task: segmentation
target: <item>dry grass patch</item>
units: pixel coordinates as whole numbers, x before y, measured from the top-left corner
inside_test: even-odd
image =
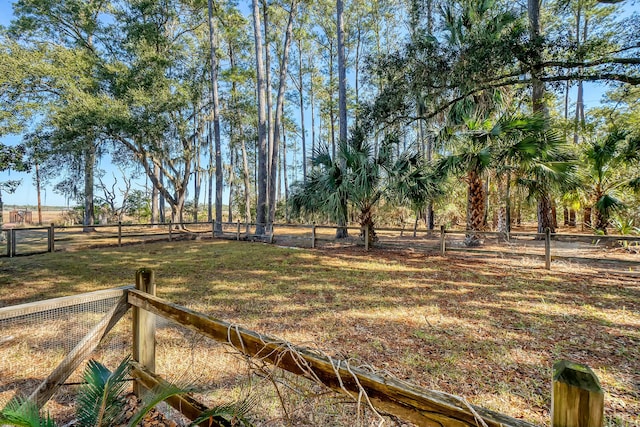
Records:
[[[597,372],[606,392],[606,414],[629,424],[640,421],[640,285],[634,279],[568,264],[550,272],[524,260],[472,259],[450,255],[445,258],[409,252],[346,250],[299,250],[266,245],[215,240],[163,243],[45,255],[3,260],[0,269],[0,306],[111,287],[132,283],[135,270],[143,266],[156,270],[159,296],[222,319],[301,344],[320,348],[333,356],[358,359],[418,385],[462,396],[470,402],[539,424],[548,424],[551,366],[556,359],[565,358],[588,364]],[[175,344],[163,364],[170,364],[184,346]],[[233,376],[222,382],[226,388],[237,387]]]

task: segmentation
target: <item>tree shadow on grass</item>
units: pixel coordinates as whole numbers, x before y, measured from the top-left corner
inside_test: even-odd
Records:
[[[159,243],[97,251],[45,255],[32,267],[20,258],[11,278],[0,273],[0,280],[10,284],[0,294],[1,303],[39,299],[43,296],[75,293],[133,283],[135,270],[144,266],[155,270],[159,296],[221,319],[247,326],[256,331],[325,349],[328,353],[342,357],[355,357],[423,386],[465,396],[526,396],[510,415],[524,414],[529,419],[542,420],[544,403],[548,400],[551,364],[559,358],[570,358],[607,373],[605,386],[624,399],[630,409],[639,411],[634,384],[638,385],[640,287],[626,278],[554,271],[462,256],[439,257],[417,253],[350,250],[310,251],[225,241]],[[12,295],[11,290],[25,285],[33,288],[22,295]],[[537,409],[528,408],[526,402],[533,400]]]

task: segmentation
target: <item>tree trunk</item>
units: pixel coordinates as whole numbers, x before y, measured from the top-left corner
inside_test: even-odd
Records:
[[[247,233],[249,230],[249,225],[251,222],[251,188],[250,184],[248,159],[247,154],[245,141],[241,129],[241,144],[243,167],[244,194],[245,198],[244,202],[245,204],[245,224]]]
[[[483,227],[485,207],[485,201],[484,186],[480,175],[476,170],[472,169],[467,174],[468,189],[467,212],[467,221],[466,230],[471,232],[466,234],[465,241],[465,245],[470,247],[479,246],[482,242],[480,236],[472,231],[481,231]]]
[[[165,206],[166,202],[164,193],[159,191],[159,202],[158,206],[159,218],[161,223],[165,223],[166,219]],[[163,186],[164,180],[164,175],[162,171],[157,164],[155,167],[158,167],[158,180],[161,186]]]
[[[569,103],[570,82],[571,81],[567,80],[565,85],[564,100],[564,118],[568,123],[568,115],[569,109],[568,111]],[[564,134],[566,140],[568,136],[567,134],[567,130],[565,128]]]
[[[488,226],[488,216],[490,204],[489,195],[489,181],[490,177],[487,177],[486,181],[483,184],[483,192],[485,199],[483,215],[482,229],[486,229]]]
[[[498,176],[496,179],[497,186],[498,200],[498,206],[497,227],[497,231],[503,233],[508,233],[508,230],[506,214],[506,192],[504,183],[506,178],[503,176]]]
[[[37,199],[38,221],[38,225],[42,225],[42,215],[41,192],[41,185],[39,169],[39,162],[36,161],[34,165],[35,167],[35,175],[36,185]],[[2,222],[0,219],[0,224],[1,226]]]
[[[584,207],[583,212],[583,227],[586,227],[591,228],[592,224],[592,219],[591,221],[592,213],[592,207]]]
[[[266,125],[266,93],[264,71],[264,66],[262,54],[263,49],[260,24],[260,13],[258,0],[252,0],[253,10],[254,31],[256,58],[257,88],[258,106],[258,175],[257,180],[258,194],[256,220],[256,234],[263,235],[265,231],[267,194],[267,130]]]
[[[237,157],[235,148],[231,148],[229,154],[230,154],[229,175],[229,185],[228,208],[228,216],[227,221],[231,223],[233,220],[233,201],[235,193],[235,175],[234,171],[235,165],[235,160]]]
[[[315,131],[315,104],[314,89],[313,78],[314,76],[312,71],[310,77],[309,95],[310,99],[311,115],[311,127],[312,139],[311,143],[312,143],[311,151],[313,156],[315,155],[316,147],[315,140],[316,142]],[[311,61],[311,59],[308,60]]]
[[[242,163],[242,171],[244,190],[244,206],[245,214],[244,218],[245,222],[246,232],[249,233],[249,225],[251,221],[251,191],[249,166],[244,133],[242,124],[240,118],[242,113],[239,106],[237,92],[237,84],[234,80],[232,83],[232,99],[235,117],[238,118],[238,128],[237,130],[241,147]],[[230,65],[232,69],[235,68],[235,53],[230,45],[229,50]],[[236,151],[236,164],[238,160],[238,156]]]
[[[198,115],[197,111],[194,111],[194,129],[195,129],[193,141],[195,155],[194,162],[194,194],[193,217],[193,221],[197,223],[198,221],[199,200],[201,188],[201,176],[200,141],[200,136],[198,131],[197,120]],[[194,105],[198,105],[195,102]]]
[[[275,206],[274,213],[277,208],[278,203],[281,201],[282,193],[282,157],[284,148],[280,146],[280,143],[278,143],[278,157],[276,161],[277,169],[276,186],[275,199]],[[275,223],[275,214],[274,219],[269,222],[271,223]],[[279,135],[279,141],[281,138]]]
[[[594,219],[594,228],[599,231],[606,235],[607,233],[607,228],[609,221],[608,215],[602,212],[597,207],[593,209]]]
[[[344,7],[343,0],[336,0],[337,16],[337,38],[338,60],[338,90],[339,100],[338,104],[339,110],[339,139],[341,143],[346,143],[347,139],[347,105],[346,92],[347,88],[346,75],[346,65],[344,39],[344,20],[343,22]]]
[[[215,150],[213,140],[213,127],[211,121],[207,122],[208,131],[207,135],[208,155],[208,168],[207,181],[208,179],[207,199],[208,207],[207,205],[208,218],[209,223],[214,219],[213,210],[214,201],[213,198],[214,177],[215,167]]]
[[[208,0],[209,33],[211,69],[211,92],[213,112],[214,141],[215,145],[215,163],[216,167],[215,174],[216,178],[215,205],[215,231],[221,233],[222,231],[222,193],[223,181],[222,160],[221,147],[220,124],[219,99],[218,92],[218,65],[217,56],[215,50],[217,44],[213,14],[213,0]]]
[[[94,169],[96,158],[96,147],[92,142],[84,153],[84,210],[85,208],[83,223],[83,232],[87,232],[96,231],[93,226],[95,222],[94,209]]]
[[[535,114],[540,114],[547,117],[548,113],[544,101],[545,85],[540,79],[542,74],[541,57],[541,39],[540,14],[541,0],[528,0],[528,13],[531,39],[535,45],[533,51],[534,55],[532,59],[531,73],[532,89],[532,109]],[[552,207],[552,202],[548,188],[542,188],[538,201],[538,233],[543,233],[547,227],[553,232],[555,232],[554,221],[551,213]],[[545,187],[546,183],[539,184]]]
[[[433,206],[433,200],[429,199],[427,202],[426,211],[426,216],[427,228],[430,232],[434,230],[435,222],[435,216]],[[427,135],[426,150],[426,158],[428,162],[432,162],[433,144],[433,140],[430,135]]]
[[[273,161],[274,139],[274,123],[272,99],[271,61],[269,33],[269,9],[268,0],[262,0],[263,14],[264,21],[263,25],[264,29],[264,58],[265,64],[264,68],[265,76],[265,92],[267,120],[266,124],[267,134],[267,199],[267,215],[269,215],[271,205],[276,202],[272,198],[271,183],[271,170],[277,166]],[[270,222],[267,216],[266,223]]]
[[[545,88],[544,83],[540,79],[542,73],[541,58],[541,52],[539,48],[534,47],[531,70],[532,92],[532,108],[534,113],[538,113],[546,115],[546,110],[544,102],[544,96]],[[540,12],[541,0],[528,0],[528,14],[531,40],[537,45],[541,43]]]
[[[335,126],[335,113],[333,93],[334,83],[334,64],[333,60],[334,56],[333,46],[333,42],[329,40],[329,108],[329,114],[330,136],[332,151],[332,155],[335,160],[336,156],[336,149]]]
[[[547,193],[538,197],[537,208],[538,227],[537,232],[541,234],[545,232],[546,228],[550,229],[551,233],[555,233],[556,229],[554,225],[553,212],[553,206],[552,201]]]
[[[339,140],[339,144],[346,144],[348,127],[347,116],[347,100],[346,98],[347,92],[345,47],[344,36],[344,5],[343,0],[336,0],[337,18],[337,39],[338,61],[338,88]],[[348,234],[347,228],[338,228],[336,231],[336,238],[346,238]],[[334,159],[335,157],[335,141],[333,141],[334,126],[333,119],[333,108],[331,108],[331,117],[332,139],[334,146]],[[345,197],[340,202],[342,206],[342,210],[346,212],[347,201]],[[338,220],[338,226],[342,227],[346,226],[346,218]],[[340,166],[343,170],[346,166],[346,161],[341,159]],[[371,241],[373,232],[372,220],[369,238]],[[369,211],[368,216],[372,215]]]
[[[359,78],[360,62],[361,52],[360,54],[361,46],[361,28],[359,24],[357,30],[356,43],[355,55],[354,68],[354,78],[355,100],[355,122],[356,128],[358,125],[359,98]]]
[[[302,44],[301,40],[298,40],[299,64],[299,97],[300,117],[301,133],[302,155],[303,183],[307,181],[307,163],[306,158],[307,154],[306,143],[305,122],[304,115],[304,101],[303,78],[303,65]]]
[[[363,210],[359,215],[359,222],[361,229],[360,233],[360,237],[364,243],[365,235],[365,228],[368,232],[368,245],[371,249],[378,240],[379,240],[375,232],[375,226],[371,209]]]
[[[511,210],[511,173],[507,171],[506,182],[505,207],[505,216],[506,228],[507,232],[511,232],[512,219]]]
[[[580,78],[578,82],[574,128],[574,142],[576,145],[579,141],[579,131],[584,128],[584,93],[583,82]],[[581,40],[581,31],[582,5],[579,1],[577,4],[578,8],[576,14],[576,49],[579,50],[582,43]],[[584,41],[586,44],[587,30],[587,20],[585,16],[584,35]],[[580,74],[582,71],[582,67],[577,68]]]
[[[152,185],[151,202],[151,224],[158,224],[159,216],[159,191],[156,185]],[[160,181],[160,168],[156,165],[154,165],[154,169],[153,173],[157,180]]]
[[[576,212],[575,210],[570,208],[569,211],[569,224],[567,224],[571,227],[575,227],[576,225]]]
[[[176,198],[177,202],[176,209],[178,213],[178,223],[180,223],[182,228],[183,227],[184,219],[184,207],[186,195],[186,192],[182,191],[183,192],[178,193]]]
[[[281,163],[284,177],[284,196],[285,216],[285,220],[288,224],[290,222],[288,205],[289,187],[287,173],[287,144],[285,123],[286,122],[282,121],[282,137],[283,141],[282,148],[282,159]],[[284,117],[284,108],[282,113]],[[294,158],[294,165],[295,163],[295,156]]]
[[[276,102],[275,119],[273,126],[273,132],[270,183],[269,196],[269,224],[274,224],[277,204],[276,194],[277,176],[277,167],[279,156],[278,152],[280,141],[280,125],[283,120],[284,104],[284,97],[285,93],[290,49],[293,27],[293,21],[297,5],[297,0],[293,0],[290,5],[288,21],[285,33],[285,38],[282,58],[280,62],[279,83],[278,93]]]
[[[433,30],[433,17],[432,2],[431,0],[427,0],[426,4],[427,32],[428,36],[432,36]],[[429,199],[427,203],[426,211],[427,219],[427,226],[429,231],[433,231],[435,225],[433,205],[433,200]],[[426,158],[428,162],[432,162],[433,153],[433,149],[434,141],[431,135],[427,135],[426,142]],[[423,124],[421,119],[420,124],[421,128],[421,132],[423,132],[422,128]]]

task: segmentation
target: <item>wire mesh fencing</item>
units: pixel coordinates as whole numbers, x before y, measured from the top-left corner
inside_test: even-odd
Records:
[[[122,297],[122,290],[118,296],[116,291],[112,296],[95,298],[106,293],[93,293],[68,299],[64,298],[10,307],[0,308],[0,407],[4,407],[13,397],[29,397],[38,387],[65,358],[116,305]],[[109,367],[114,368],[126,355],[131,353],[131,320],[124,317],[103,340],[92,357]],[[77,386],[82,383],[81,375],[84,368],[84,362],[71,375],[48,403],[45,409],[60,417],[74,412],[74,397]]]
[[[260,359],[247,357],[230,345],[213,340],[173,321],[156,317],[156,373],[170,382],[191,391],[191,395],[207,406],[211,407],[233,403],[244,404],[249,410],[247,417],[257,426],[307,425],[360,426],[377,424],[382,418],[365,400],[339,394],[310,379],[292,374]],[[72,302],[62,298],[0,309],[0,409],[16,396],[28,397],[120,301],[121,296],[116,295],[106,298],[74,296]],[[103,340],[91,357],[113,370],[131,352],[132,323],[130,310]],[[83,384],[82,373],[87,363],[82,363],[55,393],[43,409],[61,422],[73,421],[78,387]],[[177,411],[163,404],[162,411],[179,425],[187,425],[188,421]]]

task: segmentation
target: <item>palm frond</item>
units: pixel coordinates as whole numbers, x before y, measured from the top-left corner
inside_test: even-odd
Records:
[[[451,174],[457,174],[465,170],[465,157],[461,155],[449,155],[438,160],[435,165],[435,170],[438,175],[445,176]]]
[[[0,412],[0,425],[5,425],[21,427],[55,427],[55,423],[49,415],[41,416],[39,407],[32,401],[18,397],[9,401],[5,407]]]
[[[622,156],[625,162],[629,163],[634,162],[640,160],[640,136],[635,136],[628,139],[627,143],[622,152]]]
[[[129,421],[129,427],[133,427],[137,425],[141,422],[145,415],[159,403],[171,397],[193,392],[195,388],[188,386],[182,387],[172,383],[164,382],[159,384],[147,393],[145,395],[141,406]]]
[[[612,194],[604,194],[596,201],[595,206],[597,210],[607,217],[612,213],[620,210],[625,207],[624,203]]]
[[[635,191],[640,191],[640,176],[639,176],[632,179],[628,182],[628,186]]]
[[[240,401],[216,406],[206,411],[199,417],[190,424],[190,426],[196,426],[212,418],[217,419],[221,418],[232,423],[234,425],[249,427],[253,427],[253,424],[248,420],[247,416],[252,409],[256,406],[257,397],[249,397]]]
[[[325,144],[320,144],[315,150],[312,155],[311,162],[312,166],[318,167],[322,167],[326,168],[330,167],[333,163],[329,146]]]
[[[89,361],[83,375],[85,383],[79,390],[77,412],[78,421],[81,426],[92,427],[98,427],[114,425],[121,416],[124,405],[123,395],[127,385],[125,380],[130,370],[130,357],[126,357],[113,372],[100,363],[94,360]]]

